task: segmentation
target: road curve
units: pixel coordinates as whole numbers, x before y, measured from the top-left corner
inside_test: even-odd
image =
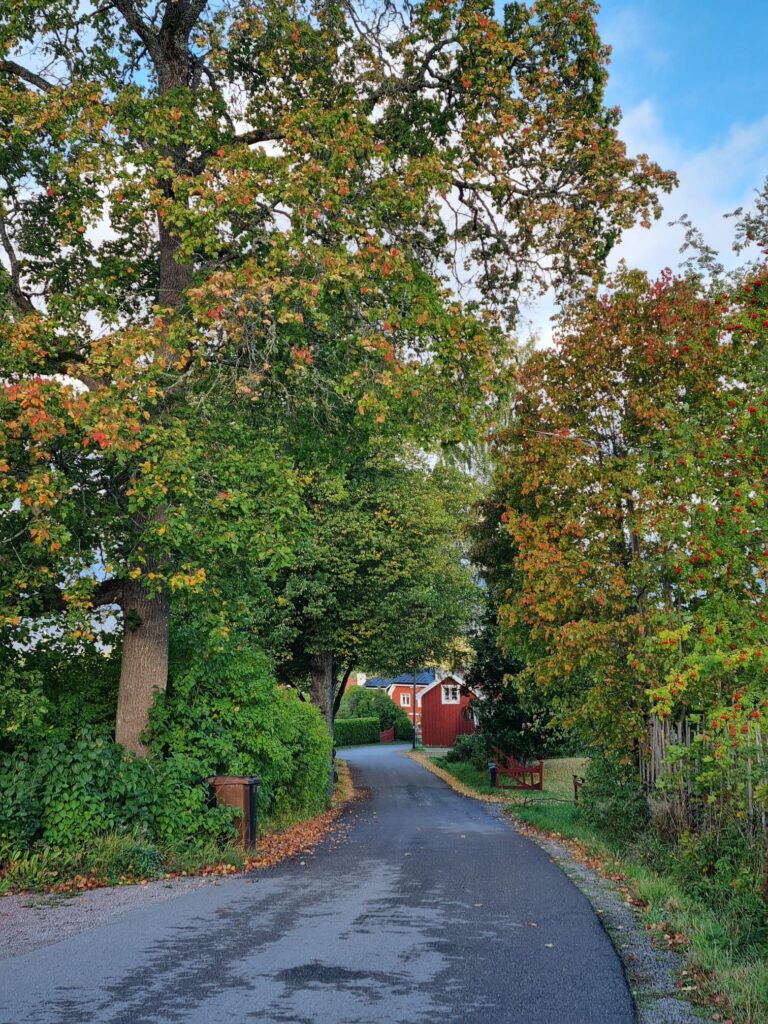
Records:
[[[423,1024],[632,1024],[636,1016],[618,956],[587,900],[540,848],[514,832],[491,807],[461,796],[394,747],[375,746],[344,751],[369,795],[351,808],[347,840],[323,843],[316,854],[115,917],[106,923],[0,963],[0,1024],[335,1024]]]

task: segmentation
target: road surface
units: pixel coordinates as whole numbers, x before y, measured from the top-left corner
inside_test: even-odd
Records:
[[[633,1024],[634,1009],[618,956],[587,900],[540,848],[514,832],[493,807],[461,796],[394,747],[371,746],[343,752],[370,795],[353,805],[348,836],[342,843],[326,841],[315,853],[269,870],[228,880],[119,916],[36,950],[0,961],[0,1023],[5,1024],[304,1024],[422,1024]]]

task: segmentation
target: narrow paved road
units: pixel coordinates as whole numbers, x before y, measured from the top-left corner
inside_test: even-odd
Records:
[[[370,794],[351,811],[349,837],[339,845],[327,841],[313,857],[202,889],[121,916],[45,947],[0,962],[0,1023],[5,1024],[244,1024],[372,1024],[382,1022],[464,1024],[633,1024],[634,1012],[620,962],[590,905],[543,851],[514,832],[490,807],[459,795],[393,747],[369,747],[345,752]]]

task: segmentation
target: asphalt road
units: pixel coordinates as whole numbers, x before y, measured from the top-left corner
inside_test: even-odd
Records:
[[[371,1024],[375,1022],[503,1024],[632,1024],[635,1014],[618,956],[587,900],[540,848],[513,832],[492,807],[459,795],[393,747],[367,747],[344,752],[371,795],[353,806],[347,840],[323,843],[316,854],[113,917],[108,922],[0,963],[0,1023],[5,1024],[247,1024]]]

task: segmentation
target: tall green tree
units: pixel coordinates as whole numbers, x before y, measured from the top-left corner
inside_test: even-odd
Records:
[[[65,600],[73,628],[86,629],[92,605],[117,601],[124,624],[117,739],[138,753],[153,693],[166,687],[170,600],[174,588],[203,586],[209,570],[197,538],[181,546],[177,529],[201,470],[196,429],[212,389],[218,385],[261,439],[309,396],[311,424],[339,407],[377,429],[458,435],[464,414],[492,388],[497,322],[513,315],[522,289],[592,281],[621,229],[658,213],[656,194],[673,180],[645,158],[631,159],[617,136],[618,112],[603,106],[607,56],[597,34],[593,0],[557,0],[509,5],[501,21],[478,0],[370,6],[354,3],[198,0],[113,0],[105,5],[22,0],[0,10],[0,244],[4,253],[0,397],[1,586],[5,643],[34,612]],[[267,498],[256,556],[269,562],[283,545],[289,502],[273,512]],[[458,302],[445,276],[450,269],[456,285],[472,282],[472,303]],[[282,472],[280,458],[270,453],[267,479]]]
[[[764,268],[733,287],[708,289],[697,278],[675,279],[670,273],[651,283],[641,272],[622,272],[604,296],[571,312],[555,349],[534,354],[522,370],[514,422],[499,438],[497,492],[506,506],[502,516],[513,544],[506,572],[518,578],[499,608],[502,639],[513,650],[522,626],[530,637],[528,679],[556,697],[566,724],[576,724],[589,742],[631,765],[645,748],[648,714],[678,720],[690,715],[723,744],[718,755],[757,743],[768,701],[763,656],[767,564],[765,386],[768,287]]]
[[[355,667],[394,667],[400,657],[399,671],[411,657],[440,657],[456,636],[467,631],[475,610],[475,586],[465,558],[462,530],[475,490],[474,483],[460,472],[441,465],[430,468],[425,459],[404,452],[397,456],[379,453],[341,476],[337,470],[320,475],[308,492],[310,523],[298,548],[299,570],[286,572],[277,601],[284,606],[296,635],[286,669],[297,682],[310,675],[312,700],[323,710],[330,731],[349,675]],[[404,648],[403,638],[413,630],[419,635],[419,651]]]

